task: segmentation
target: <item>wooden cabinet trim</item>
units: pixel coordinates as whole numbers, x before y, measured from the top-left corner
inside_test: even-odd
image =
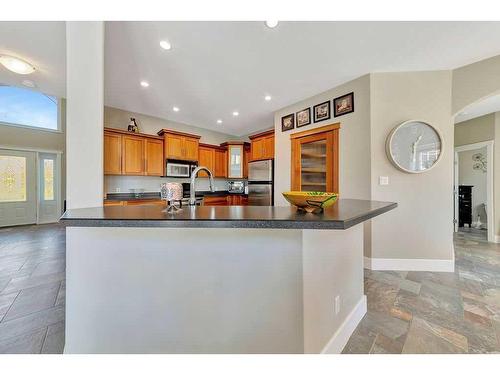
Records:
[[[259,133],[248,136],[249,139],[251,140],[275,134],[275,130],[274,129],[270,129]]]
[[[141,137],[146,138],[150,138],[159,140],[163,140],[163,137],[162,137],[155,135],[140,133],[136,133],[130,132],[126,130],[113,128],[105,127],[104,126],[104,131],[108,133],[112,133],[130,136]]]
[[[300,132],[294,133],[290,135],[290,139],[294,139],[311,135],[335,130],[340,129],[340,123],[336,123],[332,124],[316,128]]]
[[[187,137],[191,138],[200,139],[201,137],[201,136],[193,134],[178,131],[166,129],[162,129],[156,134],[161,137],[165,135],[165,134],[169,134]]]

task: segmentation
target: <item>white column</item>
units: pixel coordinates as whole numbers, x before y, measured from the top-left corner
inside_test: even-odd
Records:
[[[104,22],[66,22],[67,86],[67,121],[66,132],[67,208],[73,209],[77,208],[102,206],[103,200],[103,110],[104,106],[103,97],[104,75]]]

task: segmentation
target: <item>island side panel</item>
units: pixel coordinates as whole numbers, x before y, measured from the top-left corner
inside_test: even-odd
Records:
[[[238,229],[207,229],[67,227],[66,353],[303,353],[302,235],[300,230]]]
[[[366,299],[364,295],[363,274],[363,225],[359,224],[346,230],[303,230],[303,266],[304,322],[304,347],[305,353],[340,353],[359,322],[366,312]],[[335,296],[339,296],[339,312],[335,312]]]

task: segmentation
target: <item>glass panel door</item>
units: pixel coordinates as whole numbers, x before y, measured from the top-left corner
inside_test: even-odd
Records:
[[[61,212],[60,208],[59,185],[60,166],[59,162],[59,158],[57,154],[45,153],[39,153],[39,214],[38,223],[44,223],[55,222],[59,219]]]
[[[300,179],[301,183],[301,191],[314,191],[325,192],[327,185],[327,142],[325,138],[320,140],[308,143],[303,143],[300,152],[301,162],[301,175]]]
[[[0,227],[36,223],[36,185],[35,152],[29,152],[10,150],[0,150]]]
[[[242,146],[236,145],[229,145],[229,169],[228,178],[243,178],[243,161],[242,163],[243,157],[242,153],[243,149]]]

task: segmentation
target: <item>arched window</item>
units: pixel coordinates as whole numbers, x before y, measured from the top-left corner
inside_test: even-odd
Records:
[[[0,83],[0,125],[10,125],[28,127],[55,131],[59,130],[58,112],[58,101],[56,97],[27,89],[17,87],[2,85]]]

